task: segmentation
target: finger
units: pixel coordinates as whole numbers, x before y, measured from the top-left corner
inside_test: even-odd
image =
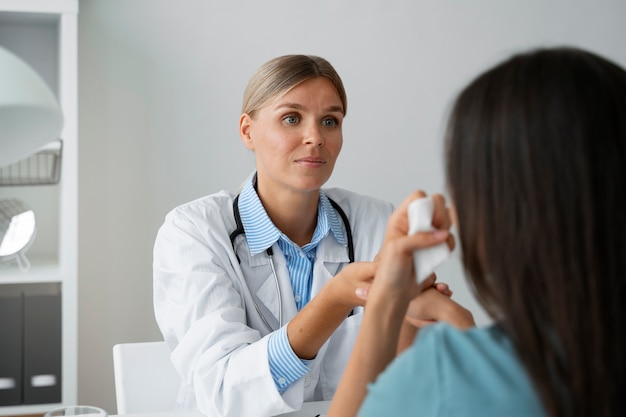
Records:
[[[453,292],[446,283],[437,283],[436,282],[435,287],[440,293],[445,295],[449,297],[453,294]]]
[[[431,223],[436,229],[449,231],[453,224],[452,212],[450,208],[445,206],[446,202],[445,197],[441,194],[433,194],[432,197],[434,207],[433,212],[433,218]],[[455,239],[451,233],[446,241],[447,245],[451,251],[455,249]]]
[[[368,292],[368,288],[358,287],[355,289],[355,293],[358,298],[365,300],[367,299]]]
[[[450,232],[446,230],[435,230],[431,232],[418,232],[414,234],[398,238],[396,240],[398,244],[402,245],[402,249],[406,251],[412,255],[413,252],[417,250],[423,249],[437,245],[441,243],[447,242],[450,236]]]
[[[445,197],[440,194],[433,194],[431,197],[433,201],[434,208],[433,213],[432,223],[433,227],[438,229],[449,230],[452,224],[451,218],[449,210],[446,206],[445,201]]]
[[[411,325],[417,328],[421,328],[437,323],[437,321],[435,320],[430,320],[418,319],[413,317],[407,316],[405,316],[405,321]]]
[[[412,201],[426,196],[426,192],[418,190],[411,193],[397,208],[392,214],[389,221],[389,226],[387,229],[386,238],[398,235],[403,235],[407,234],[409,229],[408,212],[408,207]]]
[[[422,198],[427,196],[427,193],[424,191],[419,189],[414,191],[403,201],[403,202],[401,206],[409,207],[407,206],[413,201],[417,199]]]
[[[453,251],[455,247],[456,241],[453,234],[449,234],[448,238],[446,239],[446,243],[451,252],[452,251]]]
[[[346,266],[343,271],[345,273],[352,277],[356,277],[357,280],[362,281],[371,281],[375,275],[376,269],[376,263],[363,261],[361,262],[354,262],[347,265]]]
[[[432,273],[421,282],[420,288],[422,291],[434,285],[436,281],[436,274],[434,273]]]
[[[408,279],[416,280],[413,259],[414,253],[418,250],[438,245],[442,243],[447,239],[448,231],[435,231],[433,232],[421,232],[411,235],[405,235],[391,240],[386,243],[381,255],[379,266],[380,270],[399,270],[404,269],[403,275]],[[436,278],[433,276],[418,288],[418,292],[433,285]]]

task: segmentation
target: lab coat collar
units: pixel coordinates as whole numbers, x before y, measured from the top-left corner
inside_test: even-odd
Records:
[[[246,238],[251,255],[256,255],[268,249],[282,237],[288,241],[288,238],[273,224],[261,202],[255,189],[256,179],[256,174],[244,185],[238,201],[242,223],[245,231]],[[343,229],[342,224],[325,193],[320,189],[320,197],[318,207],[318,221],[314,235],[319,235],[326,236],[329,230],[337,241],[345,248],[347,248],[347,239]],[[320,226],[328,228],[327,230],[319,230]]]
[[[245,235],[251,255],[257,255],[273,245],[280,237],[281,233],[272,222],[264,208],[253,185],[256,181],[256,174],[245,185],[241,192],[238,203],[240,212],[241,220],[245,231]]]

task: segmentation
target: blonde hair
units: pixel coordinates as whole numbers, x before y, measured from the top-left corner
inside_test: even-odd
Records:
[[[269,102],[283,95],[301,83],[309,79],[317,77],[325,77],[331,81],[336,88],[343,106],[343,115],[347,113],[347,98],[342,80],[336,71],[328,61],[320,57],[308,55],[284,55],[270,60],[257,69],[250,79],[243,95],[242,113],[247,113],[252,117]]]

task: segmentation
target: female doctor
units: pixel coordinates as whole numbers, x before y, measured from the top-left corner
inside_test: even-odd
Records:
[[[362,317],[364,300],[355,293],[356,288],[368,288],[376,266],[371,262],[381,247],[387,220],[393,209],[391,204],[341,189],[321,189],[331,175],[342,146],[342,124],[347,108],[347,100],[341,78],[326,60],[313,56],[291,55],[271,59],[254,73],[245,91],[239,126],[240,137],[245,147],[255,153],[256,172],[244,185],[239,196],[222,191],[182,205],[169,213],[158,233],[154,249],[154,303],[157,322],[172,351],[172,362],[183,380],[178,403],[183,408],[197,408],[207,416],[269,416],[298,410],[304,401],[331,400],[350,355]]]

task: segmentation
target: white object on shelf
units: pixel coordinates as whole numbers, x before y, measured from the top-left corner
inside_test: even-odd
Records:
[[[59,139],[45,145],[28,157],[6,166],[0,166],[0,186],[50,185],[57,184],[60,179],[61,172],[62,140]]]
[[[25,254],[35,238],[36,230],[35,216],[33,210],[29,208],[18,199],[0,199],[0,261],[7,261],[12,259],[16,259],[19,267],[23,271],[30,269],[30,263]]]
[[[0,166],[4,166],[15,162],[28,156],[44,145],[58,137],[62,127],[63,119],[60,107],[52,91],[35,71],[14,53],[0,46],[0,104],[0,154]]]

